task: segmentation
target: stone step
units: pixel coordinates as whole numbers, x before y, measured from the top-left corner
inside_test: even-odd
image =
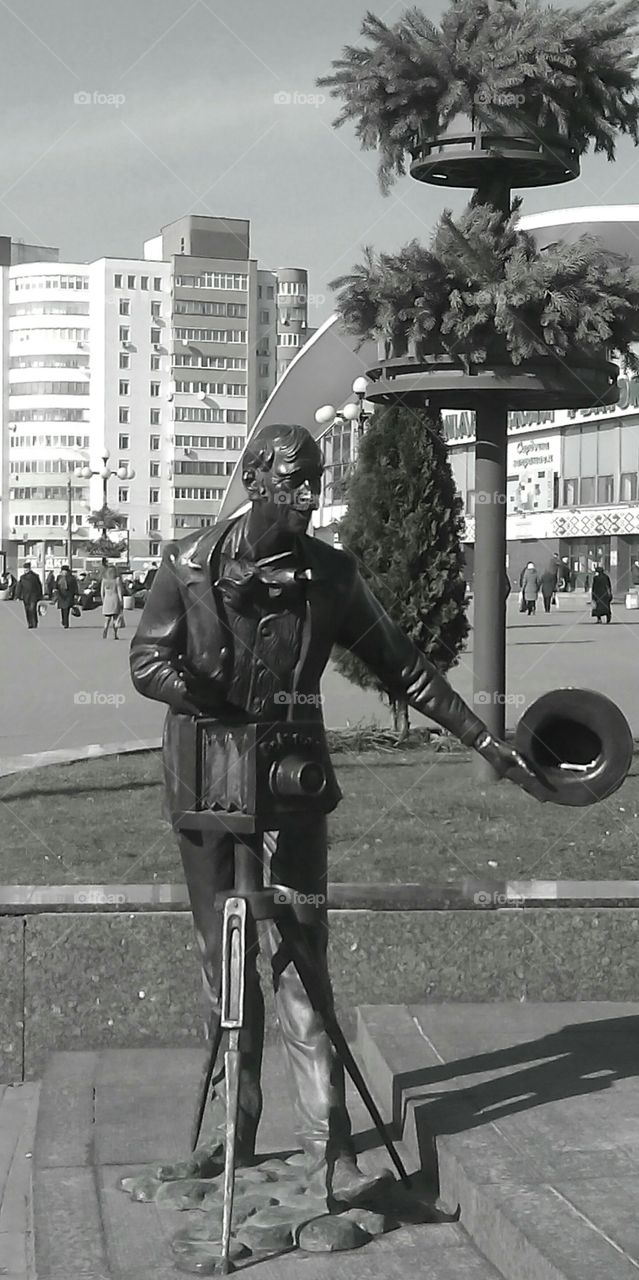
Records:
[[[480,1250],[507,1280],[637,1280],[639,1268],[639,1082],[635,1076],[639,1035],[639,1003],[581,1002],[557,1004],[450,1004],[421,1006],[365,1007],[358,1011],[358,1052],[379,1105],[389,1109],[415,1164],[422,1164],[434,1180],[444,1205],[461,1207],[460,1223]]]
[[[33,1169],[37,1277],[46,1280],[178,1280],[183,1273],[175,1269],[169,1241],[176,1231],[202,1216],[197,1212],[180,1212],[154,1203],[136,1203],[118,1189],[119,1178],[186,1154],[196,1084],[202,1066],[202,1050],[135,1050],[53,1055],[42,1084]],[[456,1221],[406,1225],[356,1251],[335,1256],[294,1252],[259,1261],[256,1280],[364,1280],[398,1280],[409,1275],[417,1280],[501,1280],[497,1270],[482,1256]],[[265,1107],[257,1145],[261,1152],[286,1151],[296,1148],[292,1107],[284,1063],[279,1047],[266,1052],[263,1075]],[[348,1100],[362,1168],[372,1172],[390,1164],[386,1151],[379,1145],[362,1102],[349,1086]],[[399,1151],[408,1164],[411,1152],[400,1142]]]

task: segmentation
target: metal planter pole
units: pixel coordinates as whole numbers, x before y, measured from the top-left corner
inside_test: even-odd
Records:
[[[503,738],[505,729],[506,615],[505,587],[507,410],[497,406],[480,405],[476,411],[475,479],[475,532],[473,649],[474,707],[494,736]],[[487,782],[493,780],[494,773],[490,765],[478,755],[473,755],[473,771],[476,779]]]

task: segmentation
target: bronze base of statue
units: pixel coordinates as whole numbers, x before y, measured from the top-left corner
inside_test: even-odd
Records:
[[[389,1173],[369,1177],[359,1174],[362,1186],[350,1185],[349,1171],[336,1168],[332,1195],[317,1182],[305,1154],[298,1152],[286,1157],[256,1158],[253,1164],[236,1168],[231,1240],[228,1255],[231,1266],[244,1258],[258,1258],[297,1248],[309,1252],[337,1252],[361,1247],[377,1235],[399,1228],[402,1224],[438,1220],[442,1215],[437,1213],[428,1194],[421,1196],[417,1190],[408,1191]],[[178,1270],[203,1275],[222,1274],[222,1237],[224,1204],[223,1145],[217,1147],[203,1151],[185,1164],[185,1176],[167,1182],[165,1174],[176,1167],[159,1166],[153,1174],[145,1173],[122,1179],[119,1186],[135,1200],[150,1201],[183,1211],[199,1210],[203,1217],[177,1232],[170,1245]],[[186,1168],[213,1168],[216,1159],[218,1173],[207,1177],[190,1177]]]

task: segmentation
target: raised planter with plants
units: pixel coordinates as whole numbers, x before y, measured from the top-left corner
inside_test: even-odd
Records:
[[[391,26],[369,12],[361,29],[367,45],[347,48],[320,84],[343,102],[336,125],[352,122],[363,148],[377,150],[382,191],[405,173],[434,186],[475,188],[471,204],[458,221],[444,213],[428,250],[414,240],[393,256],[366,250],[363,263],[335,282],[342,321],[350,331],[381,343],[379,364],[370,371],[369,399],[476,410],[475,491],[482,494],[475,520],[474,682],[489,731],[503,738],[505,679],[505,604],[501,587],[506,548],[506,451],[508,410],[583,407],[616,404],[618,367],[610,359],[611,352],[636,369],[633,345],[639,341],[639,283],[631,262],[611,253],[593,236],[539,250],[531,237],[517,228],[520,201],[511,208],[512,188],[563,183],[579,175],[581,156],[591,147],[613,160],[620,134],[639,142],[639,56],[636,51],[639,0],[619,4],[598,0],[579,11],[544,7],[536,0],[452,0],[437,27],[419,9],[409,9]],[[488,782],[486,767],[478,757],[477,772]]]

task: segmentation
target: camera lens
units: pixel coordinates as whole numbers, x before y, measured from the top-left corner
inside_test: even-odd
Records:
[[[284,797],[315,797],[321,795],[327,785],[325,771],[321,763],[298,755],[288,755],[274,765],[270,777],[271,790],[277,795]]]

